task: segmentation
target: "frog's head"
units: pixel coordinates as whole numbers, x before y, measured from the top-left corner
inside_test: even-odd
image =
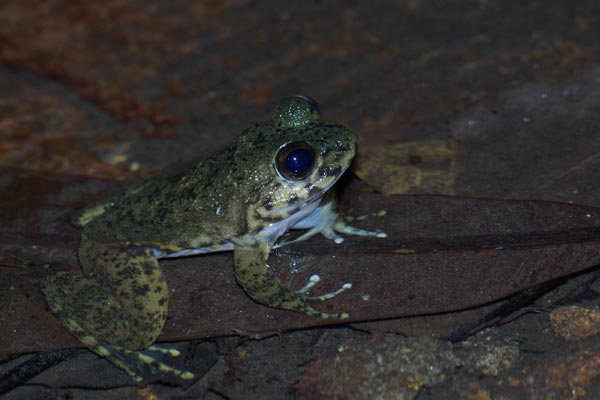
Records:
[[[281,221],[287,221],[286,226],[290,226],[317,206],[319,200],[333,185],[350,165],[356,151],[356,136],[354,132],[340,125],[322,119],[316,102],[307,96],[297,96],[283,99],[275,108],[272,120],[255,126],[244,136],[244,140],[251,142],[246,148],[253,147],[253,153],[262,155],[262,160],[255,165],[263,178],[261,186],[256,188],[249,201],[250,212],[249,216],[255,226],[250,228],[260,228]]]

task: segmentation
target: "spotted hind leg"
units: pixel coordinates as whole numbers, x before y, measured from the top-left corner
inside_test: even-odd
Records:
[[[171,375],[183,379],[192,379],[194,374],[168,366],[161,359],[166,355],[176,356],[178,352],[151,346],[161,332],[166,318],[168,293],[165,280],[158,267],[158,262],[147,249],[119,249],[87,241],[84,237],[80,251],[80,259],[85,276],[62,273],[58,273],[47,277],[41,284],[51,310],[67,329],[87,347],[125,371],[137,381],[160,378],[166,375]]]

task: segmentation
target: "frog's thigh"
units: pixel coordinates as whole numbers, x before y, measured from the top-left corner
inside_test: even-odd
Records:
[[[256,247],[234,247],[234,256],[235,270],[237,281],[251,298],[257,302],[271,307],[295,311],[312,316],[328,319],[328,318],[339,319],[347,318],[348,314],[334,314],[324,313],[314,309],[307,302],[307,298],[292,290],[284,286],[279,279],[273,276],[268,272],[266,263],[270,252],[270,246],[263,245]]]
[[[81,341],[88,346],[95,346],[98,338],[113,342],[116,340],[109,340],[110,336],[117,337],[123,333],[129,331],[129,324],[120,305],[114,298],[109,289],[92,280],[79,275],[61,272],[46,278],[42,283],[42,288],[50,308],[63,324],[72,333]]]
[[[80,260],[84,273],[96,275],[111,288],[114,296],[119,302],[129,325],[129,331],[126,335],[128,343],[125,347],[130,349],[146,347],[157,339],[162,330],[167,316],[168,304],[168,291],[165,279],[159,267],[157,259],[153,256],[151,250],[142,248],[120,248],[94,243],[83,239],[80,251]]]
[[[45,290],[52,309],[72,332],[81,339],[81,332],[111,344],[133,350],[144,348],[154,342],[161,332],[166,319],[168,304],[168,292],[165,280],[159,268],[157,260],[147,249],[135,248],[122,249],[91,242],[83,238],[80,250],[80,260],[85,277],[61,274],[54,278],[50,278]]]

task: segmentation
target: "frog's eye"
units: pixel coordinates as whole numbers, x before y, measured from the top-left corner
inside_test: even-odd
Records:
[[[306,178],[314,169],[316,159],[314,150],[307,142],[292,142],[282,147],[277,154],[275,158],[275,168],[280,176],[287,180],[297,181]]]
[[[306,95],[301,94],[294,96],[305,101],[311,108],[314,111],[318,114],[320,115],[320,112],[319,107],[316,101],[312,98]]]

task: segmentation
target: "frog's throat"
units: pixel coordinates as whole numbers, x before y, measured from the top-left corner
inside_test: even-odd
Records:
[[[324,190],[320,196],[314,196],[310,202],[303,202],[301,207],[287,217],[282,219],[263,228],[257,235],[260,241],[266,242],[272,245],[286,232],[294,225],[308,216],[318,207],[326,190]]]

